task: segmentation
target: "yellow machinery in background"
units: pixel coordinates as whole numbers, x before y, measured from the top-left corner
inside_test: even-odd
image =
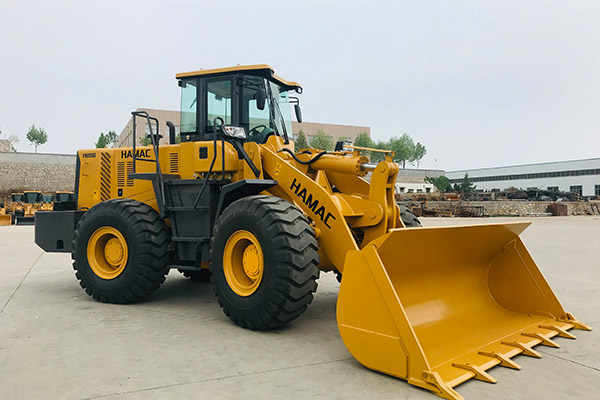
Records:
[[[72,210],[75,206],[74,192],[70,191],[57,191],[55,193],[53,205],[53,210],[57,211],[68,210]]]
[[[53,210],[54,202],[54,195],[50,193],[42,193],[42,198],[39,210],[42,211],[51,211]]]
[[[7,209],[5,203],[1,203],[0,206],[0,226],[8,226],[12,224],[12,216],[11,214],[7,214]]]
[[[34,216],[37,211],[41,209],[43,198],[41,191],[24,191],[22,199],[22,208],[15,213],[15,223],[18,225],[34,225]]]
[[[48,252],[71,252],[76,276],[84,290],[99,302],[128,303],[142,300],[158,289],[171,267],[190,277],[211,282],[220,306],[235,324],[255,331],[283,326],[302,314],[311,302],[320,272],[336,272],[341,279],[336,317],[340,334],[351,355],[368,368],[398,377],[447,399],[462,399],[453,388],[471,378],[495,383],[488,370],[495,366],[520,368],[511,358],[519,354],[539,357],[535,345],[558,346],[553,337],[574,338],[569,329],[590,329],[564,310],[519,237],[529,223],[512,223],[457,227],[421,227],[415,216],[395,205],[394,186],[399,168],[388,152],[385,160],[373,165],[359,148],[349,149],[340,142],[334,151],[308,149],[295,153],[291,142],[290,103],[295,105],[297,120],[302,121],[297,98],[289,94],[302,92],[300,85],[279,78],[268,65],[258,65],[198,71],[176,75],[181,89],[181,144],[177,143],[174,126],[169,122],[168,144],[159,144],[158,121],[143,111],[133,112],[133,148],[79,150],[73,207],[62,210],[36,214],[35,243]],[[136,147],[136,118],[145,119],[152,146]]]
[[[11,201],[7,208],[7,213],[9,213],[14,216],[18,214],[23,214],[23,198],[24,194],[20,192],[16,192],[11,194]]]

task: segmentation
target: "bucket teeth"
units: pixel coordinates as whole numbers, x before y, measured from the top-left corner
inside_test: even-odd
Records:
[[[488,352],[484,351],[480,351],[479,354],[485,356],[495,358],[499,360],[500,361],[499,365],[505,367],[519,370],[522,367],[505,355],[494,351]]]
[[[521,342],[511,341],[512,342],[503,341],[502,344],[518,348],[518,349],[522,350],[522,354],[533,357],[537,358],[541,358],[542,356],[539,352],[535,351],[532,347],[526,344]]]
[[[560,345],[552,340],[548,338],[540,333],[534,332],[522,332],[521,335],[528,337],[534,338],[540,340],[542,345],[543,345],[556,348],[560,348]]]
[[[444,382],[438,373],[433,371],[423,371],[422,376],[423,380],[428,384],[432,385],[435,389],[428,387],[429,390],[431,390],[440,397],[450,400],[464,400],[464,398],[459,394],[454,389]]]
[[[564,322],[569,322],[567,323],[572,324],[574,329],[578,329],[583,330],[590,331],[593,329],[592,328],[582,322],[578,320],[570,313],[566,313],[568,319]]]
[[[475,375],[474,377],[475,379],[491,383],[497,383],[497,380],[487,373],[484,369],[479,366],[469,363],[452,363],[453,367],[467,370],[474,373]]]
[[[577,337],[566,330],[558,326],[554,325],[540,325],[539,327],[543,329],[551,330],[557,332],[559,337],[574,339]]]

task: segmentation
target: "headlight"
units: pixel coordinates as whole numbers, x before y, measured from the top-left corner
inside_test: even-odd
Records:
[[[247,134],[246,130],[242,127],[238,126],[225,125],[224,127],[223,125],[223,131],[225,135],[232,138],[243,139],[247,139]]]

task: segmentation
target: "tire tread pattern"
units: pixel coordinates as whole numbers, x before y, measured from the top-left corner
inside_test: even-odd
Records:
[[[132,199],[112,199],[98,204],[85,213],[79,222],[75,231],[72,246],[73,267],[76,272],[76,277],[84,291],[96,300],[104,303],[123,304],[138,302],[146,298],[156,291],[164,281],[169,271],[167,249],[170,238],[164,222],[158,213],[148,205]],[[79,259],[77,252],[77,246],[84,227],[96,218],[98,214],[109,210],[128,224],[135,233],[138,239],[137,259],[136,272],[133,278],[117,292],[111,291],[96,290],[89,281],[84,270],[88,268],[86,260]],[[84,248],[88,248],[86,242]]]
[[[319,272],[318,244],[314,230],[302,212],[290,202],[274,196],[257,195],[244,198],[232,203],[223,213],[215,225],[211,245],[211,269],[215,268],[212,261],[216,255],[213,250],[217,247],[217,241],[226,240],[220,233],[226,225],[231,223],[232,215],[239,213],[255,216],[265,227],[274,249],[272,253],[264,256],[270,258],[274,267],[273,290],[264,294],[266,298],[261,309],[252,314],[237,311],[233,305],[228,302],[215,276],[218,271],[213,271],[211,278],[215,295],[225,314],[235,323],[244,328],[256,330],[266,330],[281,327],[302,314],[311,302],[316,289]]]

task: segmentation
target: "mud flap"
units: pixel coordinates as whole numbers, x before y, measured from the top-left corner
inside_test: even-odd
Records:
[[[568,330],[572,328],[591,330],[564,310],[518,236],[530,222],[456,227],[396,229],[371,242],[361,250],[349,252],[346,258],[337,306],[337,318],[340,334],[347,348],[360,363],[369,368],[404,379],[410,383],[430,390],[446,399],[462,399],[452,388],[471,378],[494,383],[495,379],[485,371],[497,365],[511,368],[520,368],[511,358],[520,353],[535,357],[542,356],[532,348],[539,344],[556,347],[553,336],[574,337]]]

